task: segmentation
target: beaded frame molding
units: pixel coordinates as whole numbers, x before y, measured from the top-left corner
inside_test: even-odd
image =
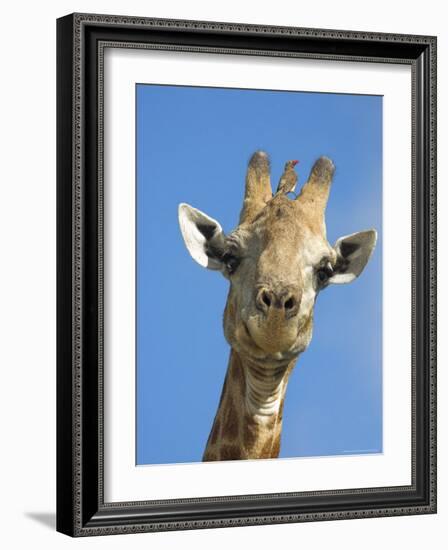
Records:
[[[256,25],[85,14],[73,14],[57,20],[57,228],[58,233],[57,436],[57,530],[71,536],[83,536],[280,523],[436,513],[436,37]],[[104,501],[103,477],[103,65],[104,47],[144,48],[164,50],[366,62],[409,64],[412,71],[412,281],[412,472],[412,484],[407,486],[206,498],[109,503]]]

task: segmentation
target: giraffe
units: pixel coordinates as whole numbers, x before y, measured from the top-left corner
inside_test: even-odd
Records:
[[[225,337],[231,348],[229,361],[219,404],[203,456],[203,461],[274,458],[279,456],[284,401],[289,377],[298,357],[308,346],[312,338],[314,305],[318,294],[331,284],[350,283],[363,271],[375,247],[377,234],[374,228],[339,238],[332,247],[326,239],[325,210],[335,169],[332,160],[322,156],[314,163],[308,179],[295,199],[291,199],[283,192],[272,194],[270,179],[270,162],[266,151],[257,151],[252,155],[247,168],[244,198],[238,226],[226,236],[218,222],[199,210],[185,203],[179,204],[179,224],[186,247],[194,260],[203,267],[221,272],[230,282],[223,322]]]

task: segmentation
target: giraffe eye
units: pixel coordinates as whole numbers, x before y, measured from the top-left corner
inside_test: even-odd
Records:
[[[325,267],[319,268],[316,272],[316,278],[319,285],[320,286],[322,286],[326,284],[331,276],[333,272],[331,266],[327,266]]]
[[[232,275],[236,270],[241,260],[234,255],[229,253],[226,253],[223,257],[222,259],[224,263],[229,274],[230,275]]]

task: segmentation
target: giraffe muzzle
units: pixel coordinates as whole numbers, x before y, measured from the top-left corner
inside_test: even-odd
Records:
[[[256,309],[268,318],[275,313],[276,317],[281,312],[286,320],[289,320],[298,315],[301,299],[301,294],[299,290],[290,287],[274,289],[270,287],[264,286],[257,290],[255,301]]]

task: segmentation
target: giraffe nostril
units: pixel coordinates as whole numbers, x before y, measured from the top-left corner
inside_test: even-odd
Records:
[[[268,312],[273,302],[273,297],[269,290],[261,289],[258,293],[256,297],[255,303],[257,308],[258,309],[265,314]]]
[[[263,291],[261,297],[262,300],[264,304],[268,307],[270,307],[271,303],[271,300],[269,294],[265,291]]]
[[[295,303],[295,301],[293,297],[290,297],[284,304],[285,309],[292,309],[294,307]]]

